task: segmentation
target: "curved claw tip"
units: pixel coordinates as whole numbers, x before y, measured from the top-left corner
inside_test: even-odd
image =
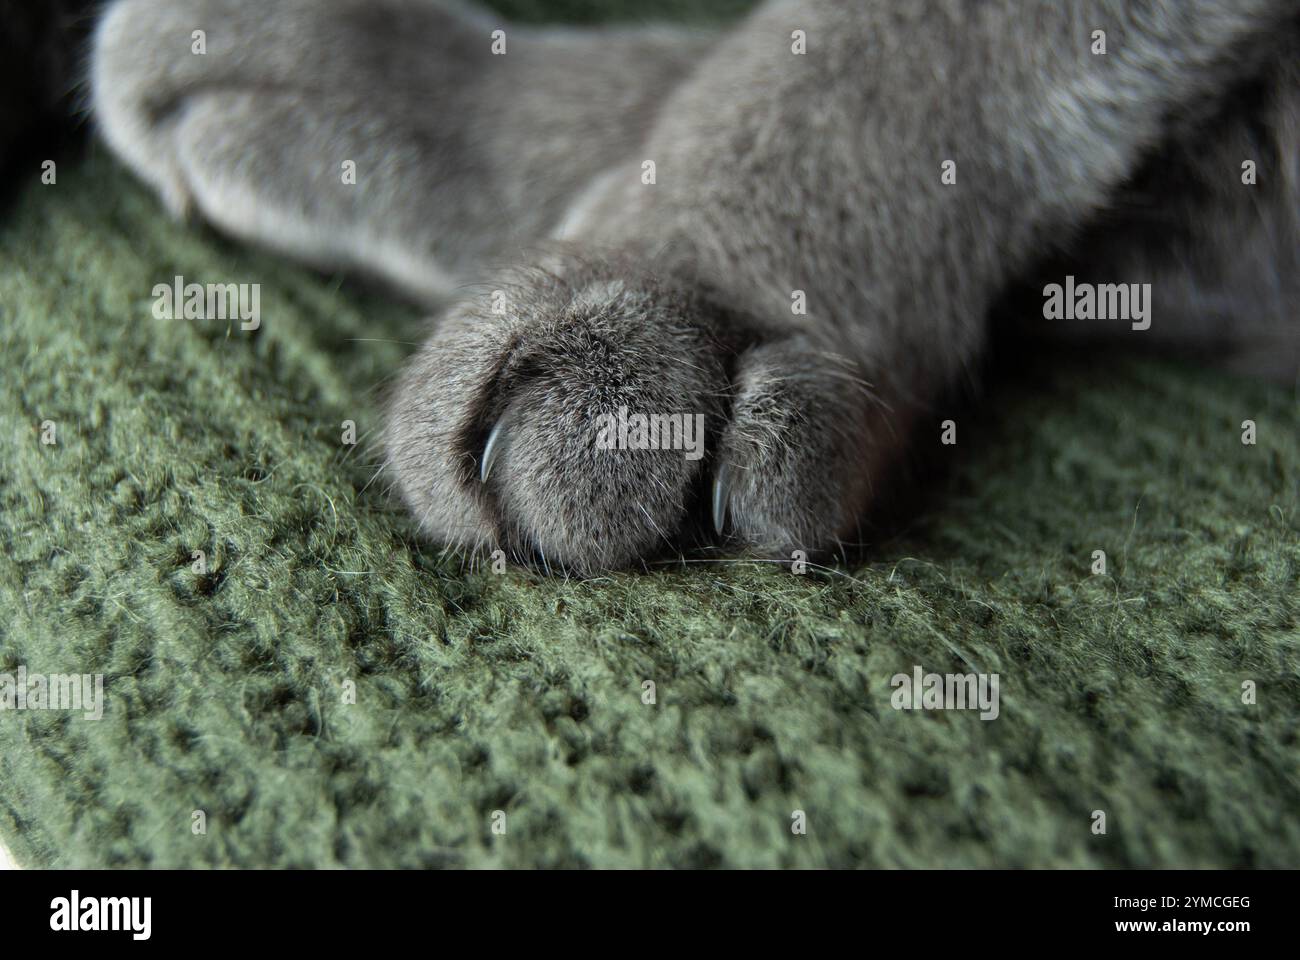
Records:
[[[727,464],[722,464],[714,478],[712,501],[712,515],[715,532],[721,537],[724,530],[730,495],[729,470]]]
[[[501,441],[503,433],[503,421],[498,421],[494,426],[489,434],[482,453],[480,463],[480,482],[486,483],[493,467],[500,454],[501,450],[504,445]]]

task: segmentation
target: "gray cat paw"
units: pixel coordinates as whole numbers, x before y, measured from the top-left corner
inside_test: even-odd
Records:
[[[882,413],[857,372],[819,345],[796,337],[758,344],[718,320],[719,312],[701,299],[629,267],[567,261],[557,270],[523,271],[460,302],[443,320],[403,373],[392,396],[385,438],[388,471],[427,536],[483,556],[500,549],[510,556],[584,574],[626,566],[675,551],[712,526],[725,544],[788,559],[793,552],[823,550],[853,526],[870,492],[871,477],[885,445],[876,443]]]
[[[466,13],[420,0],[284,0],[275,4],[237,0],[118,0],[100,20],[93,43],[91,76],[94,108],[100,132],[117,154],[157,191],[173,215],[197,214],[233,236],[254,241],[322,267],[357,266],[420,298],[435,300],[455,287],[461,271],[491,250],[500,191],[455,118],[474,112],[464,88],[489,65],[488,26]]]
[[[475,7],[431,0],[117,0],[97,25],[91,71],[94,112],[105,140],[179,215],[198,214],[225,232],[328,269],[354,265],[420,299],[439,302],[489,262],[518,262],[523,251],[562,223],[575,197],[639,141],[668,88],[699,53],[706,38],[683,31],[654,28],[588,31],[525,29]]]

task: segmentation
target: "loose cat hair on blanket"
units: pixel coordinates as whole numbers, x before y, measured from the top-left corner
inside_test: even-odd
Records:
[[[386,471],[429,538],[485,554],[497,549],[579,574],[632,565],[710,529],[729,548],[785,557],[832,548],[854,531],[939,396],[964,379],[987,342],[991,307],[1057,255],[1055,282],[1151,285],[1152,323],[1139,333],[1125,315],[1076,320],[1079,331],[1209,347],[1294,378],[1300,194],[1297,15],[1291,0],[908,0],[768,0],[730,29],[522,27],[475,7],[425,0],[117,0],[97,26],[90,81],[101,135],[177,214],[197,213],[228,233],[325,267],[347,265],[376,274],[440,310],[432,331],[395,383],[385,426]],[[703,415],[705,456],[692,459],[641,428]],[[616,413],[635,425],[615,449],[596,441],[601,423]]]

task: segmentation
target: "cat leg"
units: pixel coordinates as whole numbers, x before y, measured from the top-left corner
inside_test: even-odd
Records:
[[[528,28],[509,24],[485,10],[432,0],[177,0],[118,0],[96,30],[92,63],[93,108],[105,140],[179,214],[195,212],[225,231],[324,267],[359,266],[422,298],[436,299],[471,277],[483,263],[511,260],[557,227],[575,195],[633,148],[667,91],[688,73],[710,39],[698,32],[675,28],[602,29]]]
[[[1298,22],[1274,64],[1235,92],[1214,115],[1180,132],[1154,153],[1069,247],[1036,272],[1006,311],[1006,320],[1026,335],[1050,338],[1100,340],[1156,349],[1252,376],[1293,384],[1300,370],[1300,127],[1300,26]],[[1131,324],[1128,316],[1045,320],[1042,291],[1050,284],[1062,285],[1068,275],[1078,284],[1116,284],[1143,291],[1145,317]]]
[[[916,422],[963,373],[985,339],[984,318],[994,296],[1041,252],[1095,213],[1183,112],[1213,109],[1215,96],[1262,68],[1289,5],[1265,0],[1124,3],[1084,0],[1048,5],[947,3],[806,2],[767,4],[724,39],[665,105],[649,138],[573,221],[569,247],[538,269],[503,276],[500,315],[477,293],[454,306],[407,369],[392,400],[386,446],[395,483],[430,537],[472,548],[497,543],[582,572],[629,564],[667,548],[699,517],[712,518],[733,543],[781,556],[830,547],[848,534]],[[707,456],[693,461],[670,449],[604,450],[597,441],[601,420],[622,407],[644,414],[696,413],[711,424]],[[1098,29],[1108,34],[1107,53],[1095,53]]]

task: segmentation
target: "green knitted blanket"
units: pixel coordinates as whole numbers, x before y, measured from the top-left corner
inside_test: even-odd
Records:
[[[60,866],[1300,866],[1300,685],[1297,620],[1300,572],[1300,408],[1291,392],[1160,362],[1104,355],[1053,359],[995,388],[961,430],[936,493],[908,528],[848,565],[806,570],[703,554],[640,573],[575,583],[516,568],[472,570],[413,538],[413,526],[375,482],[376,392],[418,338],[422,318],[411,308],[168,221],[152,197],[100,151],[25,191],[0,228],[0,703],[8,675],[102,675],[102,718],[36,701],[0,710],[0,838],[22,864]],[[190,281],[260,283],[262,326],[154,317],[152,288],[179,275]],[[922,672],[998,674],[1000,712],[896,709],[894,676]],[[1242,420],[1256,422],[1257,443],[1242,444]],[[344,443],[345,421],[354,421],[360,444]]]

